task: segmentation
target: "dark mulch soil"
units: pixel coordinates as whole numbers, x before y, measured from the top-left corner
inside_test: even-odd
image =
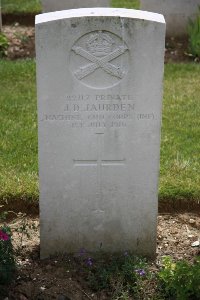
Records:
[[[9,47],[7,53],[7,57],[12,60],[22,58],[31,58],[35,57],[35,39],[34,35],[35,33],[34,27],[22,26],[17,23],[12,26],[4,26],[3,29],[4,34],[6,35],[9,41]],[[182,38],[167,38],[166,43],[165,62],[173,62],[177,63],[182,62],[191,62],[195,60],[195,58],[189,54],[188,47],[188,40],[186,36]]]
[[[2,21],[3,25],[8,25],[15,24],[16,22],[20,24],[22,26],[31,26],[33,27],[35,23],[35,17],[36,13],[4,13],[3,11],[2,16]],[[38,13],[39,15],[39,12]]]
[[[17,218],[9,222],[13,232],[13,241],[17,254],[18,270],[15,279],[2,298],[1,297],[2,288],[0,286],[0,299],[19,300],[29,300],[34,299],[47,300],[51,299],[70,300],[79,300],[90,299],[108,300],[112,298],[111,291],[94,292],[88,286],[84,278],[84,273],[81,277],[81,267],[76,257],[67,255],[60,257],[55,257],[41,261],[39,258],[39,221],[38,217],[24,217],[19,214]],[[160,268],[162,256],[170,255],[175,261],[185,259],[192,262],[197,255],[200,255],[200,247],[192,247],[192,243],[196,241],[200,238],[200,214],[191,214],[186,213],[182,214],[166,214],[158,216],[157,239],[157,255],[156,259],[152,264],[151,270],[154,272]],[[154,287],[150,285],[146,287],[144,299],[147,299],[145,295],[152,295]],[[22,236],[18,231],[23,223],[27,229]]]
[[[178,38],[173,38],[175,37],[167,38],[166,42],[165,59],[166,64],[168,62],[180,63],[181,62],[185,63],[190,62],[194,62],[192,61],[198,62],[197,58],[193,57],[190,53],[188,48],[188,37],[184,36],[186,37]]]

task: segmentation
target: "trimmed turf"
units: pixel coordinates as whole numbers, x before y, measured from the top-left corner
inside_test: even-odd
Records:
[[[161,199],[171,199],[200,200],[200,144],[199,140],[200,134],[200,65],[196,64],[166,64],[165,70],[162,137],[161,150],[160,190],[159,194]],[[0,89],[1,93],[0,102],[0,120],[1,124],[0,135],[0,201],[19,198],[29,200],[38,200],[37,137],[36,104],[35,63],[33,60],[12,62],[3,60],[0,63]]]
[[[1,96],[0,99],[0,124],[1,122],[0,136],[0,199],[19,198],[34,199],[38,198],[37,154],[37,133],[36,110],[35,72],[35,63],[32,61],[18,61],[14,62],[1,60],[0,63],[0,76],[1,80],[0,85]]]
[[[2,12],[5,13],[17,13],[15,14],[22,13],[37,13],[41,11],[41,5],[40,0],[1,0],[2,4]]]
[[[138,9],[140,4],[139,5],[140,1],[138,0],[112,0],[111,3],[112,3],[112,7],[116,7],[131,8]]]
[[[161,198],[167,198],[200,199],[200,128],[200,78],[199,74],[200,70],[200,65],[194,64],[168,64],[165,68],[164,97],[163,110],[163,124],[162,133],[161,158],[160,194]]]
[[[5,13],[33,13],[37,14],[37,13],[41,12],[41,1],[39,0],[2,0],[2,11]],[[111,3],[112,7],[116,7],[133,8],[139,8],[139,0],[112,0]],[[56,1],[58,0],[54,0]]]

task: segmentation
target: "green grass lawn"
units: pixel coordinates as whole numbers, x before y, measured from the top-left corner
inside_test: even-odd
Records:
[[[166,64],[165,69],[163,119],[161,151],[160,191],[160,199],[191,199],[200,200],[200,143],[199,139],[200,135],[200,65],[196,64]],[[38,195],[37,138],[36,105],[35,62],[31,60],[27,61],[16,61],[14,62],[2,60],[0,62],[0,73],[1,83],[0,120],[1,124],[0,135],[0,201],[12,199],[14,200],[23,198],[28,200],[32,199],[37,201]]]
[[[167,64],[165,68],[164,95],[163,112],[162,143],[161,146],[161,165],[160,188],[160,198],[167,198],[200,199],[200,113],[200,78],[199,74],[200,70],[200,65],[190,64]]]
[[[39,13],[41,10],[41,1],[39,0],[2,0],[2,11],[5,13]],[[139,8],[139,0],[112,0],[111,2],[113,7],[117,7],[134,8]],[[54,0],[56,1],[58,0]]]
[[[118,7],[131,8],[138,9],[139,7],[140,1],[138,0],[112,0],[112,7]]]
[[[40,0],[1,0],[2,4],[2,12],[5,13],[39,13],[41,10],[41,5]]]
[[[0,74],[1,79],[0,86],[1,95],[0,99],[0,125],[1,123],[0,135],[0,200],[4,199],[15,198],[37,199],[38,195],[37,156],[37,134],[36,111],[35,71],[35,65],[33,61],[15,62],[2,61],[0,63]]]

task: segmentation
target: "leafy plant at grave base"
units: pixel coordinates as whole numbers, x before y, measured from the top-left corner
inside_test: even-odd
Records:
[[[20,245],[18,250],[20,251],[20,247],[22,247],[23,242],[23,238],[25,237],[29,239],[30,238],[30,234],[29,231],[32,230],[36,230],[36,228],[35,224],[29,224],[27,221],[27,216],[26,214],[18,213],[17,215],[20,219],[21,217],[21,223],[17,226],[19,227],[15,230],[21,235],[20,240]]]
[[[4,57],[5,55],[6,57],[6,52],[8,48],[9,45],[7,37],[2,33],[0,33],[0,58]]]
[[[13,277],[14,273],[15,273],[16,265],[14,256],[14,252],[11,239],[11,231],[9,227],[7,226],[3,226],[0,230],[0,284],[5,284],[10,282]]]
[[[9,226],[4,225],[0,230],[0,284],[5,284],[10,282],[14,274],[16,269],[16,265],[14,255],[14,251],[11,238],[11,231]],[[0,221],[5,221],[9,212],[5,211],[1,213],[0,214]]]
[[[200,5],[199,8],[197,16],[195,20],[189,20],[188,26],[189,42],[189,50],[193,56],[196,56],[200,58]]]
[[[129,295],[133,295],[135,299],[139,299],[139,295],[141,294],[145,281],[149,278],[150,274],[147,269],[148,265],[145,259],[134,256],[126,252],[120,255],[109,255],[101,251],[92,258],[89,255],[85,250],[85,252],[81,251],[79,257],[80,263],[83,269],[84,276],[90,288],[95,291],[108,290],[112,295],[112,299],[118,300],[122,299],[124,300],[129,299]]]
[[[200,296],[200,257],[197,257],[194,264],[190,264],[186,261],[183,260],[176,263],[174,263],[170,257],[163,257],[163,268],[158,274],[159,281],[163,291],[164,289],[164,294],[167,299],[187,300],[189,299],[198,300]]]

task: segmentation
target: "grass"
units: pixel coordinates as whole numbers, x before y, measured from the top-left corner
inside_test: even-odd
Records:
[[[39,13],[41,10],[41,5],[40,0],[1,0],[2,4],[2,12],[5,13]]]
[[[200,70],[200,65],[196,64],[167,64],[165,69],[163,116],[161,155],[160,184],[159,194],[161,199],[171,199],[200,200],[200,145],[199,141],[200,133],[200,78],[199,74]],[[18,198],[37,201],[38,197],[37,138],[36,105],[35,70],[35,62],[31,60],[10,62],[12,61],[0,60],[0,67],[1,86],[0,119],[1,124],[0,137],[0,201]]]
[[[140,1],[138,0],[113,0],[111,1],[112,7],[122,7],[127,8],[131,9],[129,8],[139,9]]]
[[[200,135],[200,76],[199,78],[200,65],[190,64],[167,64],[165,70],[164,98],[163,109],[163,124],[162,133],[161,156],[160,196],[161,198],[186,199],[193,199],[200,200],[200,174],[199,170],[200,164],[200,145],[199,141]]]
[[[5,200],[21,198],[30,199],[37,199],[38,197],[37,155],[37,136],[36,113],[36,102],[35,79],[35,64],[31,61],[23,61],[9,62],[1,60],[0,63],[1,84],[0,119],[1,126],[0,135],[0,200]]]
[[[39,0],[2,0],[2,11],[5,13],[33,13],[37,14],[37,13],[41,12],[41,1]],[[139,0],[112,0],[111,3],[113,7],[118,7],[135,8],[139,8]],[[59,0],[54,0],[57,1]]]

